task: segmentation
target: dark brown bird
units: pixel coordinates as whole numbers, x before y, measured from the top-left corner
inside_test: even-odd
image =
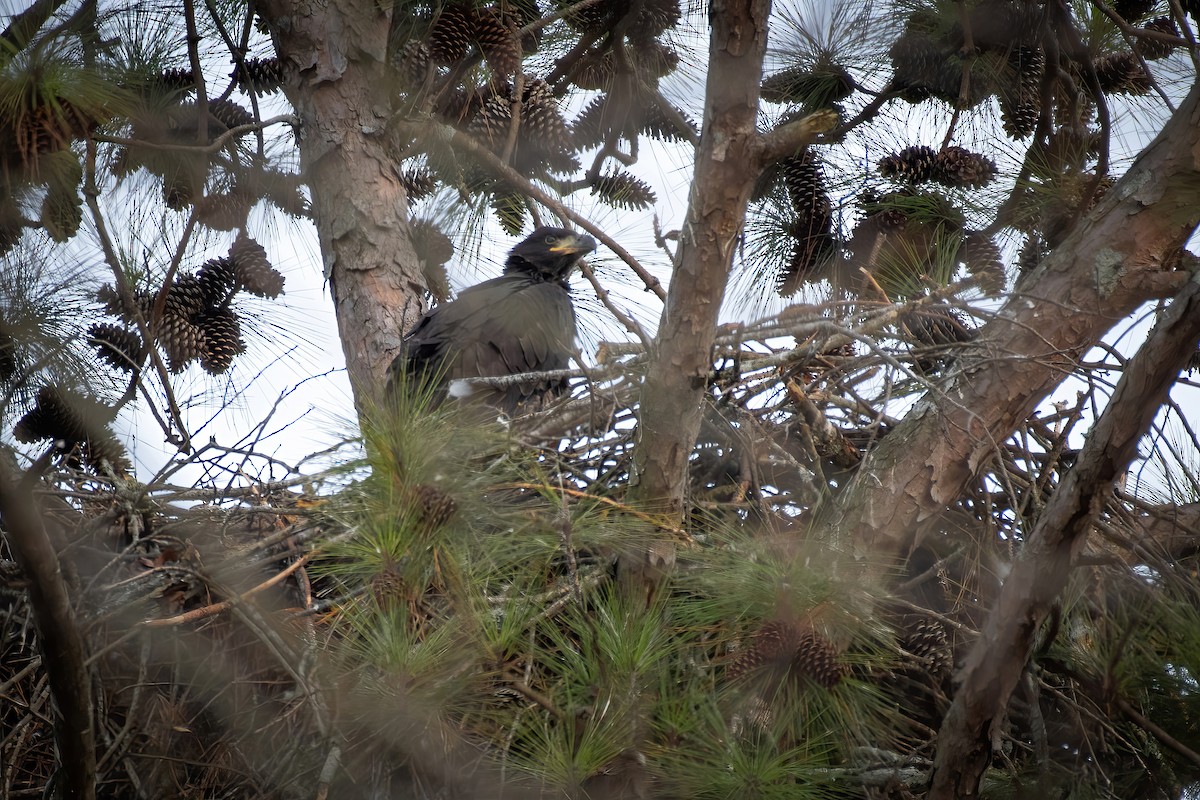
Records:
[[[490,377],[566,369],[574,350],[576,319],[567,279],[581,257],[596,248],[593,238],[560,228],[540,227],[511,250],[501,276],[463,290],[455,299],[431,309],[405,338],[402,349],[389,368],[388,391],[390,395],[402,381],[407,386],[435,383],[439,400],[447,396],[480,400],[510,412],[529,400],[565,390],[566,379],[527,380],[505,388],[469,383],[463,378]]]

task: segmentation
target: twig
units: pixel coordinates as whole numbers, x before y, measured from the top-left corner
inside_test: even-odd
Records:
[[[633,507],[610,498],[592,494],[581,490],[560,486],[560,491],[567,496],[599,502],[664,530],[681,536],[685,541],[693,542],[690,536],[685,529],[678,528],[664,527],[663,520],[658,516],[641,511]],[[542,491],[546,489],[545,485],[525,482],[511,482],[503,485],[503,488],[516,488]]]
[[[317,551],[310,551],[267,580],[233,598],[215,603],[168,618],[158,618],[146,620],[141,623],[143,627],[162,627],[179,625],[213,616],[231,608],[235,603],[239,603],[258,593],[279,583],[294,572],[303,566],[315,555]]]
[[[126,311],[135,322],[149,356],[162,383],[173,422],[179,432],[179,438],[174,437],[163,427],[168,440],[182,451],[191,449],[190,439],[171,385],[170,375],[157,350],[154,346],[149,327],[125,279],[121,265],[98,202],[99,191],[96,181],[96,145],[94,139],[88,138],[85,143],[86,147],[84,197],[92,217],[105,259],[113,271],[116,289]]]
[[[619,243],[587,218],[568,208],[562,203],[502,161],[493,153],[470,136],[449,126],[430,119],[423,122],[403,122],[397,127],[408,135],[418,139],[426,137],[443,142],[465,151],[500,178],[544,205],[562,218],[571,221],[603,243],[633,270],[649,290],[665,301],[666,292],[659,280],[651,274]]]
[[[261,131],[272,126],[285,123],[298,128],[300,124],[299,118],[290,114],[282,114],[257,122],[248,123],[231,128],[219,135],[209,144],[186,144],[163,142],[158,142],[120,137],[99,135],[93,137],[96,141],[148,149],[167,151],[178,151],[199,154],[211,154],[220,150],[231,140],[247,133]]]

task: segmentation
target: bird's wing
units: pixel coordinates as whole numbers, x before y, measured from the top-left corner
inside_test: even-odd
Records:
[[[480,376],[492,376],[566,368],[572,351],[575,332],[575,317],[568,292],[559,284],[536,282],[520,275],[505,275],[466,289],[454,300],[433,309],[406,338],[402,355],[410,375],[444,369],[443,380]]]
[[[463,333],[457,366],[462,372],[457,377],[501,375],[566,368],[572,351],[575,332],[575,322],[570,297],[560,285],[515,278],[510,283],[480,293],[487,306],[461,321]]]

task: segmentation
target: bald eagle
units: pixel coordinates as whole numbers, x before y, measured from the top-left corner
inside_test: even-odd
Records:
[[[390,396],[402,383],[407,386],[435,383],[439,401],[446,396],[479,400],[510,412],[532,399],[563,391],[567,385],[566,379],[529,380],[505,388],[469,383],[461,379],[566,369],[574,349],[576,319],[567,280],[581,257],[597,248],[593,238],[560,228],[540,227],[510,251],[502,275],[461,291],[455,299],[431,309],[405,338],[400,352],[389,367],[388,390]]]

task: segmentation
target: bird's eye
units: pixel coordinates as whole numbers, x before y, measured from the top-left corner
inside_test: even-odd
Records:
[[[545,243],[550,246],[556,245],[558,241],[558,237],[551,235],[547,235],[545,238]]]

